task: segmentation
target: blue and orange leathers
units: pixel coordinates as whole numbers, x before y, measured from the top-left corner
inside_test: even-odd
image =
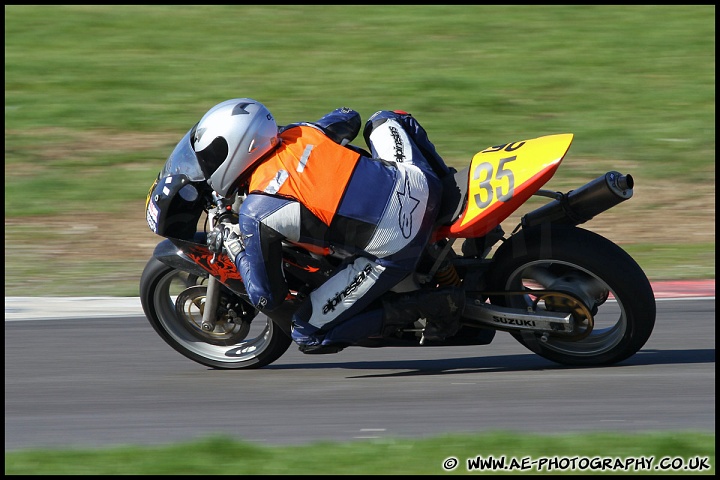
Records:
[[[353,140],[359,131],[359,113],[343,107],[335,110],[314,123],[293,124],[282,129],[280,145],[251,173],[247,198],[240,209],[239,224],[247,248],[235,259],[252,303],[259,309],[272,310],[281,304],[288,293],[281,269],[281,244],[283,240],[326,247],[349,255],[328,280],[311,294],[293,317],[293,340],[300,345],[350,344],[381,332],[383,309],[367,309],[371,302],[395,286],[413,271],[428,240],[436,217],[442,192],[439,177],[449,172],[422,128],[411,115],[404,112],[379,111],[370,118],[364,129],[364,137],[371,150],[372,159],[351,146],[342,146]]]

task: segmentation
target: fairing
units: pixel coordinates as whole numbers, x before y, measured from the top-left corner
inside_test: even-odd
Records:
[[[182,139],[177,145],[169,157],[149,191],[146,200],[146,218],[148,225],[153,232],[164,237],[187,239],[192,238],[197,229],[197,223],[206,207],[210,193],[210,188],[207,183],[207,177],[202,165],[192,148],[191,141],[194,126]]]
[[[557,134],[490,147],[476,154],[473,158],[468,173],[467,196],[462,213],[453,223],[439,230],[437,237],[464,238],[481,237],[492,230],[518,208],[553,176],[571,145],[573,134]]]

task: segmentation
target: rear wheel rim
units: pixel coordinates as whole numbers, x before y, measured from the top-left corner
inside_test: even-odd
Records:
[[[598,306],[597,313],[593,314],[592,324],[592,331],[582,339],[573,341],[556,336],[551,336],[542,341],[540,335],[530,332],[520,334],[522,339],[527,342],[538,342],[546,349],[565,355],[585,357],[594,357],[611,351],[622,342],[629,328],[627,313],[621,301],[611,287],[595,274],[571,262],[542,260],[525,263],[516,269],[508,276],[505,286],[506,290],[533,290],[545,288],[528,271],[529,267],[552,268],[559,271],[564,271],[568,273],[579,272],[590,277],[609,292],[609,296],[605,302]],[[532,306],[535,300],[531,295],[521,296],[505,296],[508,307],[525,308]]]

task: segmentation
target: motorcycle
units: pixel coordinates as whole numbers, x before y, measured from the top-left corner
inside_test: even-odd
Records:
[[[652,333],[656,314],[654,293],[644,272],[632,257],[610,239],[578,226],[633,196],[634,178],[612,170],[576,189],[563,193],[542,189],[558,169],[574,138],[567,132],[488,147],[474,155],[467,167],[443,178],[442,206],[433,234],[413,274],[387,294],[415,290],[428,292],[450,286],[462,287],[466,298],[459,331],[443,341],[424,339],[425,318],[409,318],[407,324],[381,336],[364,339],[351,347],[409,347],[490,345],[497,331],[507,332],[531,352],[556,363],[571,366],[606,366],[625,360],[641,349]],[[281,307],[262,315],[250,303],[241,275],[227,255],[212,253],[206,244],[207,234],[223,219],[236,219],[244,195],[221,198],[207,184],[209,176],[190,145],[194,127],[178,143],[149,190],[145,207],[148,226],[164,239],[156,247],[140,278],[140,295],[143,311],[157,334],[172,348],[191,360],[215,369],[254,369],[268,365],[280,358],[291,345],[290,329],[292,314],[304,299],[333,273],[343,256],[332,249],[289,242],[283,244],[283,269],[290,291]],[[519,225],[507,236],[501,224],[533,197],[543,197],[547,202],[521,216]]]

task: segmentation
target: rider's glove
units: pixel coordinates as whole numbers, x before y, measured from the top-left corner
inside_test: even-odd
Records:
[[[227,222],[221,222],[208,234],[207,241],[207,245],[210,251],[217,254],[223,251],[227,254],[234,263],[237,255],[245,249],[244,242],[238,226],[240,225]]]

